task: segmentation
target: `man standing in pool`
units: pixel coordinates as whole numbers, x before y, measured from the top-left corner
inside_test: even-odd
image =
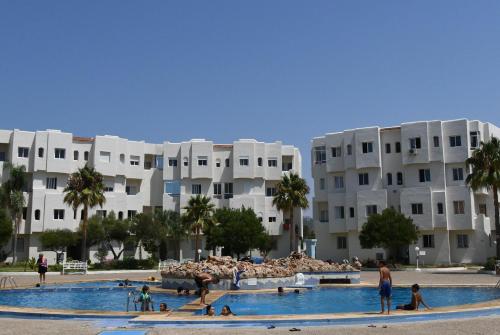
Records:
[[[381,314],[385,313],[384,312],[384,298],[387,302],[387,314],[390,314],[391,303],[392,287],[392,279],[390,271],[385,262],[381,260],[379,263],[379,272],[380,276],[379,283],[379,291],[381,299]]]
[[[203,272],[201,272],[196,275],[194,279],[197,286],[199,290],[200,298],[200,305],[206,305],[205,300],[206,295],[209,293],[208,286],[211,283],[215,283],[215,284],[219,282],[218,278],[209,273]]]

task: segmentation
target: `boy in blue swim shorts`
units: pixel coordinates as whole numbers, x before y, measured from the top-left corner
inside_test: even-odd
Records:
[[[387,314],[390,314],[391,305],[392,285],[392,279],[389,268],[386,265],[385,261],[379,261],[379,271],[380,275],[379,286],[379,291],[381,299],[381,314],[383,314],[385,310],[384,305],[384,298],[387,302]]]

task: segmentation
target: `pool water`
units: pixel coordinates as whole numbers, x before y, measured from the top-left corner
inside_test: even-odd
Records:
[[[147,283],[139,282],[132,282],[133,287],[118,287],[118,282],[107,282],[95,282],[75,283],[60,285],[49,285],[38,288],[27,289],[7,290],[0,291],[0,305],[4,305],[20,307],[26,307],[60,309],[89,310],[110,311],[126,311],[127,305],[128,293],[131,291],[139,292],[140,287]],[[154,309],[159,310],[159,303],[166,302],[169,309],[176,309],[194,300],[196,296],[178,296],[174,294],[158,293],[152,292]],[[132,299],[130,298],[129,311],[134,311],[135,307]]]
[[[218,315],[224,305],[229,305],[232,311],[238,315],[265,315],[288,314],[312,314],[358,312],[380,312],[380,297],[377,288],[323,288],[303,291],[298,294],[291,292],[280,296],[276,294],[228,294],[220,298],[213,305]],[[500,289],[490,288],[448,288],[421,288],[420,292],[425,302],[431,307],[449,306],[476,303],[500,298]],[[393,288],[392,303],[393,310],[397,305],[410,303],[411,295],[411,288]]]

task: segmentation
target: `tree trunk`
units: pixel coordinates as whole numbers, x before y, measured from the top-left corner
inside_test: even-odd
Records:
[[[291,208],[290,211],[290,222],[289,226],[290,242],[290,253],[294,251],[295,251],[295,227],[293,217],[293,208]]]
[[[200,234],[200,230],[197,226],[196,230],[195,241],[195,262],[199,262],[200,260],[200,255],[198,251],[200,248],[199,242]]]
[[[17,262],[17,244],[18,232],[20,224],[20,218],[19,214],[16,214],[14,221],[14,226],[13,245],[13,258],[12,263],[14,266]]]
[[[82,261],[85,262],[87,261],[87,216],[88,208],[85,204],[83,210],[83,221],[82,230],[83,234],[82,245],[82,253],[81,258],[82,256]]]
[[[496,238],[495,236],[496,244],[496,256],[497,260],[500,260],[500,216],[499,205],[498,190],[496,186],[494,186],[493,189],[494,202],[495,218],[495,224]]]

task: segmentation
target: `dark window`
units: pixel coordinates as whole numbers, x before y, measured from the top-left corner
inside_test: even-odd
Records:
[[[414,138],[410,138],[409,140],[410,144],[410,148],[413,149],[420,149],[421,147],[421,141],[420,137],[416,137]]]
[[[412,206],[412,214],[415,215],[422,215],[423,213],[423,204],[421,203],[414,203],[410,206]]]
[[[233,183],[225,183],[224,186],[224,198],[226,199],[233,198]]]
[[[397,185],[403,185],[403,174],[400,172],[398,172],[397,175]]]
[[[225,159],[225,165],[226,167],[230,167],[230,161],[227,157],[227,159]]]
[[[373,152],[373,142],[362,142],[362,152],[365,153],[369,153]]]
[[[469,248],[469,242],[468,235],[464,234],[458,234],[457,237],[457,248]]]
[[[89,160],[89,153],[90,152],[86,151],[84,153],[84,160],[87,161]]]
[[[177,159],[169,159],[169,161],[168,162],[170,167],[177,167]]]
[[[356,217],[355,216],[355,211],[354,207],[350,207],[349,210],[351,219],[352,218]]]
[[[23,207],[22,215],[22,219],[25,220],[27,219],[27,207]]]
[[[6,153],[2,151],[0,151],[0,161],[2,162],[6,161]]]
[[[257,159],[258,163],[258,166],[262,166],[263,165],[263,161],[262,157],[258,157],[258,161]]]
[[[387,185],[392,185],[392,173],[387,173]]]
[[[121,220],[123,219],[123,213],[124,212],[120,211],[118,213],[118,219]]]
[[[38,150],[38,157],[43,158],[44,154],[44,148],[40,147]]]
[[[433,248],[435,247],[434,240],[434,235],[423,235],[422,238],[423,244],[423,248]]]
[[[387,154],[391,153],[391,145],[390,143],[386,143],[385,146],[385,150]]]
[[[344,236],[338,236],[337,239],[337,249],[347,249],[347,238]]]
[[[461,136],[457,135],[455,136],[450,136],[449,139],[450,143],[450,147],[456,147],[461,146]]]
[[[437,203],[437,213],[439,214],[443,214],[444,212],[444,210],[443,203]]]
[[[439,147],[439,141],[440,143],[439,138],[438,136],[434,136],[433,139],[434,148],[435,147]]]
[[[401,151],[401,146],[400,142],[396,142],[395,145],[395,151],[396,153],[400,153]]]
[[[35,215],[35,220],[40,220],[40,211],[38,208],[36,211],[35,209],[35,213],[34,217]]]
[[[462,168],[454,168],[452,169],[453,175],[453,180],[456,181],[460,181],[464,179],[463,170]]]
[[[359,175],[358,173],[359,185],[369,185],[369,177],[368,173],[360,173]]]
[[[353,145],[349,144],[347,146],[347,155],[352,155],[352,146]]]
[[[419,181],[422,182],[430,182],[431,180],[431,178],[430,169],[420,169],[419,172]]]
[[[74,160],[78,160],[79,158],[79,152],[75,150],[74,153]]]

